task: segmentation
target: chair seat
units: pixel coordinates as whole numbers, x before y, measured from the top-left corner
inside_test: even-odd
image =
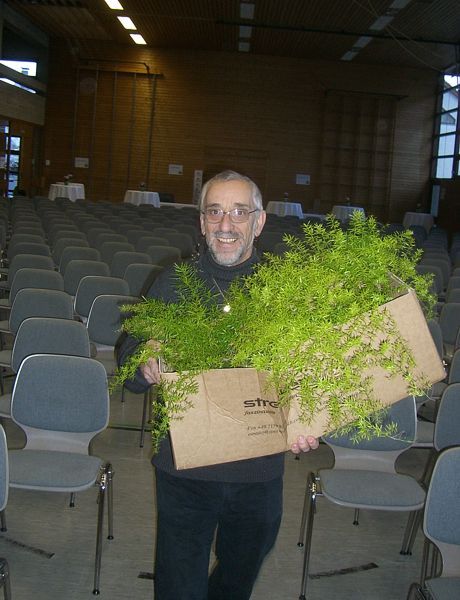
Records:
[[[427,421],[417,420],[417,432],[416,439],[414,445],[416,447],[433,447],[434,439],[434,423]]]
[[[426,580],[425,584],[426,588],[430,593],[433,599],[434,600],[452,600],[460,597],[460,578],[448,577],[439,577],[430,580]]]
[[[0,350],[0,366],[3,367],[10,367],[11,365],[12,354],[12,350],[10,349]]]
[[[341,506],[379,510],[411,511],[420,509],[424,506],[425,492],[417,482],[412,477],[401,474],[362,470],[326,469],[319,471],[322,492],[325,497]]]
[[[91,343],[91,354],[93,358],[94,358],[103,365],[105,369],[108,376],[114,376],[117,369],[117,363],[114,351],[114,347],[110,346],[103,345]]]
[[[85,490],[94,485],[98,477],[103,462],[100,458],[81,454],[56,451],[40,450],[13,450],[9,452],[10,480],[10,487],[59,492],[76,492]]]
[[[10,394],[4,394],[0,396],[0,417],[12,418],[11,417],[11,401],[12,395]]]

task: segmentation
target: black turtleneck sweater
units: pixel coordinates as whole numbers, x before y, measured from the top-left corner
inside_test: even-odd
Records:
[[[282,475],[284,466],[284,456],[279,454],[215,465],[190,469],[176,470],[174,466],[169,436],[160,443],[159,452],[152,457],[152,462],[157,468],[179,477],[212,481],[231,482],[259,482],[272,480]],[[215,293],[218,302],[233,280],[251,273],[254,265],[258,262],[258,258],[254,250],[251,257],[243,263],[232,267],[221,266],[215,262],[209,252],[205,252],[195,263],[198,274]],[[168,302],[174,302],[178,300],[176,288],[177,278],[173,266],[162,272],[154,282],[147,295]],[[120,345],[118,352],[118,364],[123,364],[128,356],[134,352],[140,342],[133,337],[127,336]],[[143,393],[149,386],[139,370],[134,379],[125,383],[126,387],[136,393]],[[193,434],[191,433],[190,444],[193,445]]]

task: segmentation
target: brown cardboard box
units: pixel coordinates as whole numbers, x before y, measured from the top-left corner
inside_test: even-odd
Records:
[[[182,469],[227,462],[286,451],[299,434],[311,434],[317,437],[327,432],[328,415],[324,412],[317,415],[309,426],[299,422],[295,401],[288,407],[279,408],[276,393],[266,388],[266,374],[251,369],[237,368],[208,371],[197,377],[199,389],[197,394],[191,397],[192,406],[181,419],[174,419],[170,428],[175,464],[178,469]],[[407,342],[415,359],[416,371],[432,384],[445,378],[444,368],[433,341],[420,306],[414,292],[410,291],[381,307],[389,311],[397,325],[400,333]],[[390,377],[386,371],[373,369],[372,374],[375,395],[384,406],[394,403],[408,395],[407,385],[401,376]],[[162,378],[173,379],[177,376],[173,373],[163,373]]]

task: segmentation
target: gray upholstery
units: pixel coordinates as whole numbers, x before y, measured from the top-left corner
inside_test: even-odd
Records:
[[[434,438],[434,446],[437,451],[453,446],[460,446],[460,383],[452,383],[447,386],[442,395],[439,406],[435,425]]]
[[[110,267],[111,275],[114,277],[123,278],[126,269],[129,264],[136,263],[140,263],[151,264],[151,259],[149,255],[145,253],[132,251],[121,251],[115,253],[112,260]]]
[[[152,258],[152,263],[161,266],[166,266],[181,261],[181,254],[179,249],[171,246],[163,246],[153,245],[147,248],[146,253]]]
[[[100,250],[101,261],[106,262],[110,266],[112,262],[114,256],[117,252],[126,251],[134,251],[135,249],[133,245],[128,242],[106,241],[101,245]]]
[[[8,299],[0,299],[0,309],[10,310],[17,293],[20,289],[27,288],[31,288],[64,290],[64,281],[62,275],[56,271],[44,269],[24,268],[17,271],[12,282]]]
[[[125,271],[124,278],[127,282],[129,286],[129,292],[131,295],[139,297],[149,289],[154,280],[163,269],[164,268],[158,265],[135,263],[128,265]]]
[[[88,260],[99,261],[101,257],[99,252],[97,249],[88,247],[83,247],[75,245],[71,245],[63,249],[60,260],[59,267],[60,272],[65,275],[66,269],[69,263],[73,260]]]
[[[75,297],[75,313],[82,317],[88,317],[93,302],[96,297],[103,294],[117,294],[126,296],[130,294],[128,284],[125,280],[118,277],[104,276],[87,276],[82,278],[77,289]]]
[[[18,270],[24,268],[33,268],[54,270],[54,262],[50,256],[46,256],[30,254],[18,254],[13,257],[9,267],[6,281],[0,281],[0,289],[9,290],[15,275]]]
[[[316,496],[320,495],[319,486],[323,496],[335,504],[351,508],[410,512],[420,510],[424,507],[425,493],[424,489],[413,477],[395,472],[395,463],[399,455],[410,447],[415,438],[416,426],[416,410],[414,397],[407,397],[389,407],[384,419],[397,425],[397,430],[392,437],[377,437],[370,440],[352,441],[352,435],[339,437],[325,436],[325,440],[334,452],[335,463],[333,469],[321,469],[317,475],[310,473],[307,478],[307,484],[299,540],[299,546],[305,545],[305,550],[300,599],[305,597],[308,579],[309,563],[314,517],[316,510]],[[406,548],[409,543],[412,530],[407,530],[402,550],[407,552]]]
[[[88,319],[87,325],[89,336],[91,341],[98,344],[111,346],[115,345],[121,333],[120,328],[121,318],[120,307],[125,304],[129,304],[137,302],[138,298],[132,296],[122,295],[98,295],[95,299],[91,307]]]
[[[98,433],[107,427],[109,415],[109,397],[105,370],[97,361],[84,357],[47,354],[35,354],[24,359],[19,369],[12,395],[12,417],[16,424],[24,430],[26,435],[26,444],[24,449],[9,451],[10,475],[10,486],[25,490],[59,492],[80,492],[96,484],[99,488],[94,581],[94,594],[99,593],[104,505],[106,492],[108,496],[109,539],[113,538],[112,495],[112,470],[110,464],[97,457],[90,456],[88,452],[90,441]]]
[[[460,303],[453,303],[449,302],[442,306],[439,317],[439,324],[442,332],[444,348],[444,355],[450,362],[450,360],[455,349],[455,344],[460,326]]]
[[[25,288],[18,291],[11,310],[9,322],[9,328],[14,335],[24,319],[30,317],[50,317],[66,319],[73,319],[73,303],[72,299],[65,291],[55,290]]]
[[[60,237],[53,246],[52,257],[56,265],[59,266],[64,249],[68,247],[89,247],[87,240],[82,238],[66,237]],[[74,233],[79,233],[78,231]]]
[[[79,283],[83,277],[91,275],[104,276],[109,276],[110,274],[109,266],[105,262],[89,260],[72,260],[67,266],[64,276],[64,290],[69,294],[75,296]]]
[[[146,252],[147,248],[153,245],[160,246],[170,246],[169,241],[165,237],[150,235],[146,235],[145,230],[142,235],[139,236],[135,244],[136,251],[142,252]]]

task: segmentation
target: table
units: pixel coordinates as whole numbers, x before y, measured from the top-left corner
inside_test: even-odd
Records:
[[[48,196],[50,200],[54,200],[58,197],[64,197],[69,199],[73,202],[79,199],[85,199],[85,189],[84,184],[80,183],[70,183],[66,185],[62,182],[58,182],[50,185],[49,194]]]
[[[358,206],[342,205],[334,205],[331,212],[338,220],[342,221],[346,221],[350,217],[351,217],[354,212],[360,212],[364,214],[364,208]]]
[[[419,225],[424,227],[428,234],[434,224],[434,217],[429,213],[406,212],[403,219],[403,223],[404,227],[408,228],[412,225]]]
[[[280,216],[296,216],[300,219],[303,219],[303,214],[302,205],[299,203],[279,201],[269,201],[265,209],[267,213],[276,214]]]
[[[152,205],[158,208],[160,207],[160,198],[158,192],[135,190],[126,190],[124,197],[124,203],[129,203],[138,206],[142,204],[147,204]]]

